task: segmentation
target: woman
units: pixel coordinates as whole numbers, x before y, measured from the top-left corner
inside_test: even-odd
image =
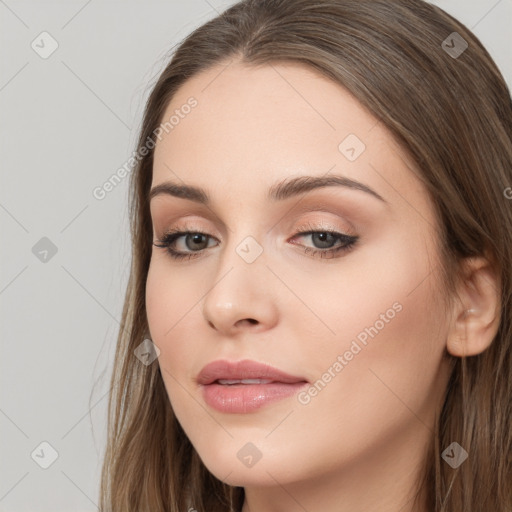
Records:
[[[103,511],[321,511],[510,512],[512,508],[512,368],[511,333],[512,205],[512,109],[510,93],[492,58],[468,29],[440,9],[422,1],[386,0],[245,0],[197,29],[182,42],[154,87],[146,107],[131,184],[133,259],[111,387],[109,437],[102,476],[101,503]]]

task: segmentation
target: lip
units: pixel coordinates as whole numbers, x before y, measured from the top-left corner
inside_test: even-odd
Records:
[[[232,362],[227,360],[217,360],[205,366],[198,375],[197,382],[203,385],[208,385],[220,379],[269,379],[275,382],[290,384],[307,381],[302,377],[291,375],[269,365],[250,360],[245,360]]]
[[[198,375],[197,382],[201,387],[203,398],[208,405],[221,412],[228,413],[247,413],[258,409],[263,406],[289,397],[309,383],[305,378],[289,374],[269,365],[250,360],[245,360],[233,362],[226,360],[217,360],[205,366]],[[245,380],[247,379],[261,379],[264,383],[250,383],[222,384],[217,381],[222,380]]]

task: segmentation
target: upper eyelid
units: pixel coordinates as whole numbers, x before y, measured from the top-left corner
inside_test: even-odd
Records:
[[[330,229],[343,232],[352,231],[357,231],[358,223],[351,215],[341,211],[335,211],[332,206],[316,203],[310,206],[294,208],[273,222],[267,232],[271,231],[284,222],[290,224],[302,226],[306,223],[313,224],[325,224],[324,229]],[[190,231],[188,223],[192,224],[193,228],[195,223],[202,222],[206,222],[214,224],[219,223],[221,228],[216,227],[215,231],[226,232],[228,231],[233,232],[220,218],[202,214],[197,216],[202,220],[192,219],[189,218],[197,215],[188,215],[181,218],[177,216],[177,220],[169,221],[168,224],[173,225],[172,230],[179,229],[183,226],[183,231]],[[304,220],[296,220],[300,217],[306,214],[312,215],[316,213],[319,215],[328,215],[330,219],[324,218],[307,218]],[[151,222],[154,230],[155,228],[156,220],[151,215]],[[337,227],[336,223],[342,223],[345,227]],[[204,231],[208,228],[202,228],[197,231]],[[329,220],[333,218],[338,220]],[[296,227],[291,229],[299,229]]]
[[[334,231],[340,234],[345,234],[349,235],[354,234],[358,230],[347,227],[338,227],[330,222],[328,221],[307,220],[299,223],[290,230],[296,233],[304,233],[310,231]],[[216,236],[212,235],[209,229],[194,225],[192,220],[192,225],[186,225],[186,221],[178,222],[170,228],[163,230],[163,237],[167,232],[177,233],[175,232],[188,233],[201,233],[216,238]]]
[[[299,207],[300,199],[295,206],[287,207],[284,215],[278,217],[277,222],[273,223],[270,230],[274,229],[278,225],[288,216],[297,217],[306,214],[314,214],[314,213],[331,215],[344,219],[353,217],[354,212],[358,217],[362,215],[366,217],[365,208],[369,207],[371,212],[377,203],[365,201],[361,211],[361,202],[358,200],[354,202],[351,195],[347,196],[348,206],[340,206],[339,199],[334,199],[329,195],[336,191],[328,187],[325,189],[318,189],[314,192],[322,191],[328,194],[327,198],[318,197],[314,195],[311,197],[306,197],[304,202]],[[177,199],[178,211],[181,211],[182,207],[180,202],[184,200],[183,210],[188,212],[190,207],[186,204],[188,201],[182,198],[177,198],[163,194],[161,195],[156,195],[150,205],[150,215],[152,222],[154,217],[152,211],[154,207],[158,213],[160,206],[165,213],[168,204],[177,204],[171,199]],[[200,208],[197,216],[207,220],[208,222],[217,223],[221,226],[221,231],[232,232],[232,230],[210,207],[197,203],[193,203],[192,209]],[[279,208],[285,207],[284,203],[274,205]],[[158,201],[162,196],[166,201]],[[388,205],[387,201],[379,203]]]

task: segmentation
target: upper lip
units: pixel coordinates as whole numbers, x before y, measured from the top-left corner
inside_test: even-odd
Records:
[[[234,361],[222,360],[218,360],[208,364],[202,369],[197,378],[198,383],[204,385],[210,384],[220,379],[230,379],[234,380],[251,379],[269,379],[275,382],[288,383],[308,382],[302,377],[294,376],[277,369],[269,365],[250,360]]]

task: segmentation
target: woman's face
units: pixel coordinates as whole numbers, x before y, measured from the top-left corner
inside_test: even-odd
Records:
[[[146,291],[147,312],[152,342],[160,349],[159,364],[169,398],[177,418],[205,465],[216,477],[236,486],[274,486],[342,474],[355,486],[377,474],[394,482],[413,475],[425,454],[425,446],[432,433],[435,412],[447,383],[448,367],[444,358],[446,324],[438,279],[437,225],[431,203],[411,164],[380,123],[338,85],[299,65],[283,64],[251,68],[237,62],[213,68],[187,81],[168,106],[163,122],[173,118],[155,148],[152,188],[166,184],[203,188],[210,201],[206,204],[191,195],[178,197],[162,186],[150,201],[155,244],[170,230],[191,231],[175,239],[169,247],[191,259],[173,259],[167,249],[153,246]],[[261,382],[199,384],[198,375],[207,364],[217,361],[256,361],[292,375],[298,383],[284,383],[275,375]],[[269,377],[259,370],[228,374],[221,363],[219,373],[208,373],[205,380]],[[312,187],[318,178],[331,180],[328,186]],[[397,463],[402,474],[390,469]],[[342,179],[356,186],[342,186]]]

